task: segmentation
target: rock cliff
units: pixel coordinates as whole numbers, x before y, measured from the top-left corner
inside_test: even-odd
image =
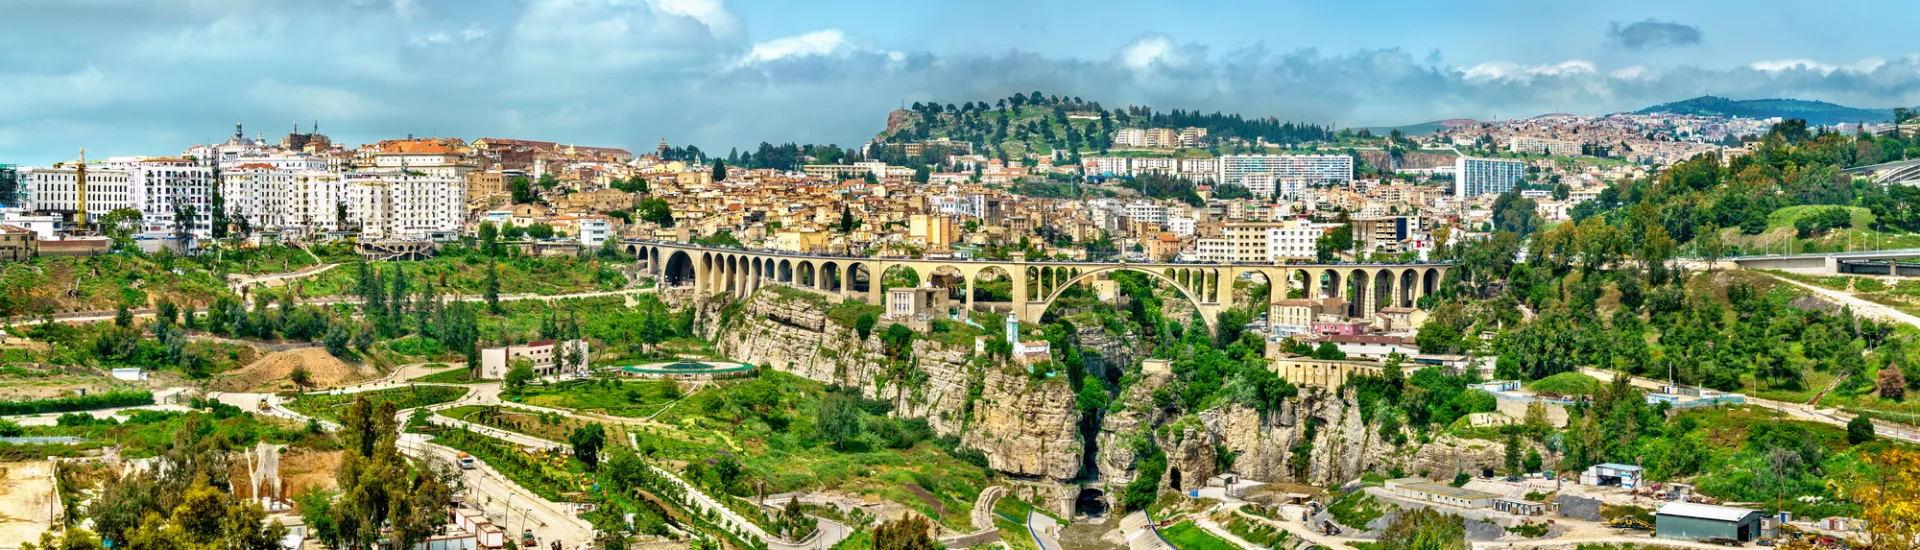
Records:
[[[1155,443],[1167,453],[1169,472],[1167,483],[1171,486],[1173,469],[1182,473],[1177,489],[1186,490],[1204,486],[1206,479],[1217,473],[1217,455],[1222,450],[1232,453],[1231,470],[1251,480],[1297,482],[1322,485],[1342,482],[1392,462],[1391,449],[1363,424],[1353,402],[1329,393],[1303,389],[1302,396],[1265,415],[1245,406],[1229,404],[1198,412],[1199,429],[1184,421],[1174,424],[1181,429],[1155,434]],[[1152,393],[1171,382],[1170,375],[1151,375],[1130,387],[1120,398],[1135,405],[1109,413],[1103,422],[1097,459],[1104,479],[1119,484],[1133,479],[1137,458],[1127,442],[1142,433],[1153,433],[1155,426],[1177,417],[1177,412],[1151,407]],[[1294,449],[1306,442],[1306,464],[1297,466]]]
[[[1062,378],[1035,382],[1013,368],[989,368],[985,376],[982,394],[974,405],[974,420],[962,437],[962,446],[981,451],[993,469],[1017,475],[1037,476],[1064,481],[1077,476],[1084,447],[1076,428],[1078,413],[1070,385]]]
[[[884,345],[878,336],[887,326],[880,325],[864,340],[853,329],[827,319],[827,308],[814,301],[783,296],[773,291],[762,291],[743,303],[733,313],[708,315],[715,352],[724,357],[778,370],[825,383],[859,388],[869,398],[891,401],[897,416],[926,418],[939,435],[957,434],[963,427],[969,382],[982,370],[971,365],[972,349],[915,339],[911,363],[902,365],[885,355]]]

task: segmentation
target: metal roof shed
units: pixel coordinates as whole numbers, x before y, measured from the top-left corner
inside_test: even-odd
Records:
[[[1723,539],[1749,542],[1759,535],[1761,514],[1759,510],[1679,502],[1663,504],[1655,513],[1657,535],[1662,538],[1689,539],[1698,540]]]

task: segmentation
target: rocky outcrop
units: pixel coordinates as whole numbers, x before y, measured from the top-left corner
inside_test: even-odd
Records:
[[[1401,466],[1402,470],[1411,474],[1436,479],[1450,479],[1457,473],[1462,471],[1477,476],[1486,468],[1504,469],[1505,452],[1503,443],[1474,439],[1463,439],[1450,436],[1445,436],[1414,451]]]
[[[1296,482],[1323,485],[1347,481],[1366,471],[1382,467],[1393,461],[1390,446],[1379,440],[1361,420],[1354,403],[1331,393],[1304,389],[1301,397],[1265,414],[1238,404],[1227,404],[1198,413],[1200,429],[1191,428],[1187,421],[1176,422],[1178,433],[1159,434],[1154,440],[1167,455],[1169,470],[1167,482],[1171,485],[1173,468],[1182,472],[1178,489],[1189,490],[1203,486],[1207,478],[1217,474],[1217,454],[1223,450],[1234,454],[1230,470],[1251,480]],[[1137,458],[1128,441],[1142,433],[1148,433],[1175,415],[1148,407],[1135,406],[1109,414],[1103,423],[1097,462],[1104,479],[1118,484],[1134,478]],[[1152,403],[1152,393],[1172,381],[1169,375],[1153,375],[1130,387],[1122,398],[1128,403]],[[1295,464],[1294,449],[1305,442],[1309,446],[1304,466]]]
[[[902,364],[887,355],[878,334],[887,328],[883,323],[864,340],[853,329],[827,319],[824,297],[789,295],[766,288],[728,313],[715,313],[707,318],[716,320],[713,338],[715,351],[723,357],[766,367],[825,383],[859,388],[869,398],[891,401],[896,416],[926,418],[938,435],[958,434],[964,422],[968,384],[982,370],[971,365],[972,350],[916,338],[910,363]]]
[[[1095,463],[1101,480],[1116,484],[1126,483],[1135,477],[1138,457],[1132,443],[1135,437],[1145,437],[1146,431],[1165,421],[1164,413],[1154,405],[1153,395],[1155,391],[1168,386],[1174,380],[1171,374],[1155,373],[1146,375],[1122,391],[1115,402],[1124,406],[1106,413],[1102,420],[1097,442]]]
[[[1066,380],[1056,378],[1037,382],[1011,368],[991,368],[986,372],[981,397],[974,403],[974,420],[962,436],[962,446],[983,452],[991,468],[1011,474],[1044,477],[1062,481],[1073,479],[1078,473],[1084,446],[1075,428],[1078,420],[1074,394]]]

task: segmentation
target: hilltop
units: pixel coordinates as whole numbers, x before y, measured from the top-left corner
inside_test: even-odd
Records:
[[[1288,144],[1331,139],[1334,132],[1317,125],[1290,122],[1271,117],[1244,117],[1238,114],[1208,113],[1178,109],[1159,111],[1142,105],[1108,109],[1096,101],[1067,96],[1046,96],[1037,91],[1030,94],[1016,94],[993,101],[969,101],[959,104],[915,103],[909,108],[889,113],[886,128],[877,136],[880,141],[894,145],[942,139],[970,143],[975,152],[998,157],[1002,152],[1011,157],[1065,150],[1067,156],[1129,148],[1127,143],[1116,140],[1115,132],[1122,129],[1204,129],[1204,137],[1185,140],[1180,147],[1204,147],[1262,140],[1270,144]]]
[[[1713,96],[1702,96],[1695,98],[1657,105],[1639,110],[1633,114],[1652,114],[1663,113],[1691,115],[1760,118],[1779,117],[1785,119],[1805,119],[1809,124],[1820,125],[1861,122],[1886,122],[1892,119],[1891,109],[1873,109],[1848,107],[1822,101],[1790,99],[1771,99],[1737,100]]]

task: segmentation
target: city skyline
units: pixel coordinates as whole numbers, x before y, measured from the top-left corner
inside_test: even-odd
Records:
[[[1916,7],[1891,1],[1864,10],[1887,18],[1825,13],[1774,15],[1773,11],[1725,3],[1526,7],[1405,5],[1363,17],[1300,4],[1221,3],[1190,9],[1208,17],[1151,17],[1146,5],[1057,3],[1033,7],[991,2],[954,13],[933,6],[793,5],[771,2],[557,0],[469,5],[410,0],[311,5],[105,1],[14,3],[18,31],[1,38],[0,77],[12,91],[0,98],[0,161],[39,165],[69,158],[79,146],[101,155],[165,154],[223,138],[234,119],[272,136],[297,119],[350,144],[406,135],[509,135],[643,150],[662,137],[716,152],[768,142],[859,144],[878,132],[887,110],[916,101],[964,103],[1035,90],[1121,105],[1218,111],[1342,126],[1399,125],[1449,118],[1516,118],[1551,112],[1606,113],[1709,94],[1740,98],[1789,97],[1884,108],[1920,102],[1920,54],[1902,50],[1896,29]],[[1847,32],[1806,33],[1807,28],[1847,28]]]

